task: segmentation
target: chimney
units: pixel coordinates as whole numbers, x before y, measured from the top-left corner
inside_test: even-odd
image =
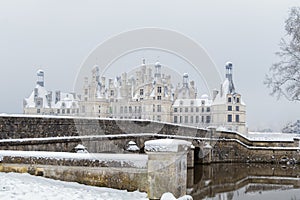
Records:
[[[37,83],[36,81],[37,85],[38,85],[42,87],[44,87],[44,71],[40,70],[38,70],[37,73]]]
[[[56,91],[55,94],[55,104],[59,101],[61,100],[61,92],[60,91]]]

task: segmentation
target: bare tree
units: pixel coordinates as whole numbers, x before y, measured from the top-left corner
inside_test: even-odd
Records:
[[[271,89],[271,95],[276,96],[279,98],[282,96],[291,101],[300,101],[300,7],[293,7],[290,11],[288,19],[285,22],[285,29],[287,33],[286,40],[282,38],[279,45],[281,50],[275,54],[280,57],[280,61],[272,65],[269,71],[269,75],[266,76],[264,83],[267,87]]]

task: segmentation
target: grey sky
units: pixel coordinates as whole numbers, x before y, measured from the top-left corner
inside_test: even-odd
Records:
[[[237,91],[241,93],[247,105],[247,118],[250,129],[271,128],[278,129],[286,123],[300,118],[300,104],[289,102],[283,99],[278,101],[268,95],[269,92],[262,83],[265,75],[271,64],[277,60],[274,54],[278,49],[279,40],[284,34],[284,21],[291,6],[300,6],[299,0],[255,0],[246,2],[237,0],[225,1],[210,0],[212,1],[143,0],[132,0],[122,1],[112,0],[78,1],[74,0],[60,1],[1,0],[0,5],[0,90],[1,94],[0,105],[0,113],[22,113],[22,99],[28,96],[35,85],[35,71],[41,67],[45,72],[46,88],[53,90],[60,89],[64,91],[72,90],[75,77],[80,65],[89,53],[100,43],[111,36],[127,30],[142,27],[158,27],[176,30],[194,39],[205,48],[223,75],[224,65],[229,59],[234,65],[234,79]]]

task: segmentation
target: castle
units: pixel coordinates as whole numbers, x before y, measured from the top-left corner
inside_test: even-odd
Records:
[[[96,65],[92,70],[92,76],[90,81],[87,76],[84,81],[82,94],[68,93],[64,93],[60,91],[56,91],[54,95],[51,91],[46,90],[44,84],[44,72],[40,70],[37,73],[38,80],[35,88],[29,98],[24,99],[24,114],[60,115],[90,117],[128,119],[142,119],[181,124],[200,127],[206,127],[210,126],[221,127],[243,133],[246,132],[246,106],[242,99],[241,94],[237,93],[233,81],[232,68],[233,66],[231,62],[226,63],[226,74],[224,82],[221,85],[219,90],[214,90],[212,98],[205,94],[198,98],[197,90],[194,81],[189,81],[189,75],[185,72],[182,77],[182,82],[175,87],[172,85],[171,75],[162,73],[162,65],[158,62],[153,65],[146,64],[144,59],[142,63],[136,71],[134,75],[129,78],[127,73],[125,72],[115,78],[106,80],[104,76],[100,76],[98,67]]]

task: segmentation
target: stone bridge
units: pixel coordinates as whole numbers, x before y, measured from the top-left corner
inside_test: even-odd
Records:
[[[9,115],[7,116],[0,116],[0,150],[7,150],[45,151],[70,152],[74,151],[74,147],[81,143],[87,147],[89,152],[94,153],[120,153],[125,152],[125,148],[129,141],[135,141],[143,154],[144,143],[148,140],[167,138],[181,139],[191,141],[193,145],[190,155],[190,159],[200,163],[223,162],[261,162],[276,163],[289,160],[300,161],[299,146],[299,139],[295,138],[291,141],[254,141],[236,132],[233,132],[211,128],[207,129],[185,126],[174,124],[140,120],[127,120],[71,117],[39,116]]]

